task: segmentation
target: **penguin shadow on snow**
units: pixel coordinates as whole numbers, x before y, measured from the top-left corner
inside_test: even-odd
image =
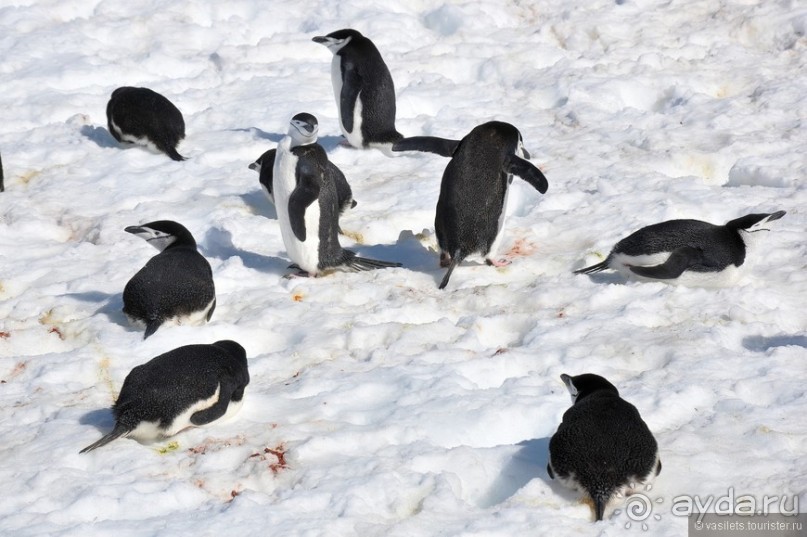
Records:
[[[515,494],[528,483],[535,478],[540,478],[554,487],[546,472],[546,467],[548,463],[550,437],[545,438],[526,440],[519,443],[520,450],[515,453],[509,462],[502,470],[499,475],[479,501],[479,507],[484,508],[494,507],[506,501]]]
[[[422,244],[411,230],[400,231],[399,237],[394,244],[386,244],[368,245],[357,243],[350,244],[345,240],[340,238],[345,248],[356,252],[359,256],[401,263],[404,269],[427,272],[435,268],[437,264],[435,254]]]
[[[100,307],[92,314],[95,316],[101,314],[107,317],[113,323],[134,331],[138,330],[133,327],[126,316],[123,312],[123,303],[122,296],[123,288],[120,293],[106,293],[95,291],[67,294],[66,297],[72,298],[83,302],[98,303],[102,303]]]
[[[617,272],[600,272],[602,273],[587,274],[588,278],[594,283],[599,284],[608,284],[625,285],[629,282],[628,278]]]
[[[265,194],[260,190],[255,190],[241,195],[240,196],[243,202],[251,209],[253,213],[263,216],[267,218],[277,220],[277,214],[274,205],[269,202]]]
[[[286,259],[258,254],[242,250],[233,244],[232,235],[229,231],[211,227],[206,234],[201,246],[205,257],[226,260],[232,257],[239,257],[245,267],[263,272],[282,276],[288,273],[288,266],[290,262]]]
[[[795,346],[807,348],[807,336],[801,335],[780,335],[771,337],[759,336],[750,336],[743,339],[742,344],[748,350],[755,352],[765,352],[778,347]]]
[[[269,141],[276,144],[285,136],[284,134],[270,133],[266,132],[259,128],[255,127],[250,127],[248,128],[239,128],[227,129],[231,132],[242,132],[251,133],[257,138]]]
[[[80,132],[82,135],[89,139],[101,148],[112,148],[125,147],[134,144],[120,144],[109,132],[106,128],[95,126],[86,125],[81,127]]]
[[[115,427],[116,422],[113,414],[111,408],[103,408],[90,411],[79,418],[79,423],[82,425],[89,425],[101,432],[107,432],[111,430]]]
[[[251,127],[249,128],[242,128],[228,129],[232,132],[243,132],[252,133],[257,139],[266,140],[275,144],[279,143],[287,134],[269,133],[257,127]],[[318,137],[317,142],[329,153],[341,145],[344,140],[343,136],[340,135],[336,136],[324,136]],[[108,132],[107,133],[110,139],[114,142]],[[99,129],[105,131],[105,129]]]

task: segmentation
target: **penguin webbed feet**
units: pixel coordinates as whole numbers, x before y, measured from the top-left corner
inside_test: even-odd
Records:
[[[504,259],[495,260],[490,258],[486,258],[485,263],[489,266],[491,266],[499,268],[510,265],[512,263],[510,260]]]

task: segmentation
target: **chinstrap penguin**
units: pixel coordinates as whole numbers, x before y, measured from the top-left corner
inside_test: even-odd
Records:
[[[107,444],[120,437],[130,437],[142,442],[151,442],[164,437],[172,436],[189,427],[206,425],[222,418],[229,418],[239,410],[243,402],[244,391],[250,380],[245,349],[239,344],[230,340],[223,340],[210,344],[199,344],[183,346],[158,356],[132,369],[125,379],[121,391],[112,409],[116,424],[114,429],[99,440],[79,452],[85,453]]]
[[[259,182],[263,191],[273,206],[274,204],[274,197],[272,189],[274,163],[276,154],[276,149],[270,149],[265,152],[254,162],[249,165],[249,169],[259,172]],[[339,168],[329,161],[327,168],[327,172],[336,187],[337,193],[337,201],[340,213],[341,214],[347,210],[355,207],[358,203],[353,199],[352,190],[346,178]]]
[[[143,225],[126,227],[125,231],[145,240],[161,252],[149,260],[126,284],[123,294],[123,312],[135,323],[146,323],[144,339],[153,334],[163,323],[198,325],[210,320],[216,305],[215,291],[211,268],[207,260],[198,252],[196,243],[191,233],[182,225],[173,221],[155,221]]]
[[[113,91],[106,110],[109,131],[118,142],[127,142],[150,147],[164,153],[178,162],[186,159],[176,151],[176,146],[185,136],[185,125],[183,117],[179,109],[165,97],[148,88],[120,87]]]
[[[573,489],[583,492],[592,502],[596,521],[602,520],[611,501],[631,494],[635,487],[649,484],[661,470],[657,442],[635,407],[620,397],[617,388],[603,377],[593,374],[571,376],[564,374],[560,376],[569,391],[573,404],[564,414],[561,423],[549,442],[549,460],[547,471],[550,477]]]
[[[291,119],[288,134],[278,145],[273,172],[273,190],[278,219],[284,244],[288,254],[295,266],[301,270],[301,274],[315,276],[330,268],[342,267],[357,270],[367,270],[389,267],[400,267],[400,264],[358,257],[354,252],[342,248],[338,240],[339,216],[336,187],[328,168],[328,158],[323,148],[317,143],[318,125],[315,117],[307,113],[299,113]]]
[[[603,262],[573,271],[577,274],[589,274],[608,269],[616,270],[626,277],[644,281],[661,281],[667,283],[687,285],[725,285],[734,282],[738,275],[737,269],[745,262],[749,247],[758,239],[760,231],[769,231],[767,224],[783,217],[786,211],[778,211],[773,213],[751,214],[732,220],[722,226],[691,219],[672,220],[644,227],[618,242]]]
[[[527,160],[531,157],[524,147],[521,134],[513,125],[504,122],[492,121],[476,127],[459,142],[432,145],[433,152],[451,157],[442,177],[441,188],[436,210],[435,229],[440,252],[440,266],[448,268],[438,288],[445,288],[455,267],[471,254],[481,254],[488,265],[499,266],[507,265],[507,261],[494,259],[500,242],[504,223],[508,186],[514,175],[522,178],[543,194],[548,190],[548,183],[542,172]],[[447,153],[453,146],[453,152]]]
[[[354,29],[342,29],[323,36],[316,36],[312,40],[327,47],[333,54],[331,69],[332,82],[338,113],[340,127],[348,145],[357,148],[376,147],[391,157],[393,144],[402,143],[400,151],[425,151],[443,139],[433,137],[419,137],[405,138],[396,128],[396,98],[394,84],[389,70],[377,48],[371,40]]]

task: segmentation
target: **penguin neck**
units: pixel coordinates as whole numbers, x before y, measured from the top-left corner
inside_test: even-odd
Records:
[[[575,404],[579,404],[582,400],[593,397],[619,397],[619,392],[616,390],[605,388],[588,391],[580,392],[577,396],[575,400]]]

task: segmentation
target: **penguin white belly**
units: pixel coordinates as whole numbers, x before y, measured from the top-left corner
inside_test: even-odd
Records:
[[[199,326],[205,324],[207,320],[208,313],[215,303],[215,298],[209,302],[204,309],[193,312],[187,315],[176,316],[169,318],[164,321],[163,326],[179,326],[183,325],[192,326]]]
[[[142,442],[152,442],[161,438],[173,436],[187,428],[196,426],[190,420],[191,416],[196,412],[208,409],[218,402],[220,394],[220,385],[217,385],[215,392],[209,398],[196,402],[174,418],[168,426],[163,428],[159,426],[159,421],[152,422],[144,421],[138,424],[136,428],[130,432],[127,436]]]
[[[354,147],[359,148],[363,148],[363,138],[361,129],[362,125],[362,113],[363,107],[361,99],[361,92],[358,93],[353,112],[353,132],[348,133],[343,126],[342,129],[348,142]]]
[[[612,260],[609,264],[610,268],[614,269],[627,278],[640,279],[644,281],[659,281],[653,279],[643,278],[632,272],[629,267],[634,266],[654,266],[662,264],[670,257],[671,252],[659,252],[659,253],[635,256],[622,253],[615,253]]]
[[[496,235],[489,251],[484,256],[491,258],[495,257],[499,249],[502,240],[508,200],[509,192],[509,188],[505,186],[504,198],[498,221]],[[511,175],[508,179],[508,185],[512,177]]]
[[[320,213],[317,199],[306,209],[304,221],[306,232],[306,238],[304,242],[298,240],[291,227],[288,206],[289,197],[297,186],[296,171],[298,158],[290,152],[290,137],[285,137],[278,146],[273,174],[273,187],[277,215],[281,230],[281,235],[289,258],[303,270],[311,274],[316,274],[318,270],[319,258],[319,219]]]

